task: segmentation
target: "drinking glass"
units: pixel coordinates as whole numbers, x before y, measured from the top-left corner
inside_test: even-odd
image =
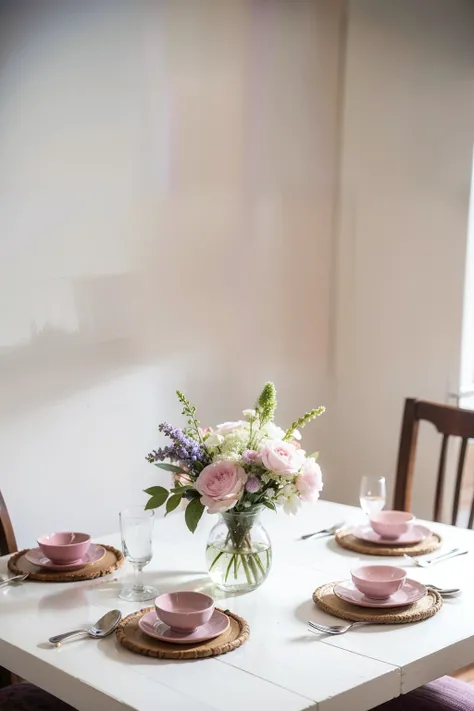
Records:
[[[360,503],[362,510],[366,513],[368,517],[380,511],[384,508],[386,500],[386,482],[385,477],[373,477],[363,476],[361,481],[360,490]]]
[[[153,587],[143,585],[142,569],[152,560],[152,537],[155,511],[151,510],[144,510],[140,505],[123,511],[119,513],[122,548],[125,557],[133,566],[135,578],[133,587],[123,589],[118,596],[122,599],[133,602],[140,602],[154,599],[160,593]]]

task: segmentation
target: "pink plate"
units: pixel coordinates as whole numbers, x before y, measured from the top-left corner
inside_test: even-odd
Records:
[[[419,543],[428,537],[432,535],[432,531],[428,528],[422,525],[414,524],[407,533],[403,534],[398,539],[389,539],[383,538],[372,529],[370,525],[364,525],[356,526],[351,532],[354,536],[362,540],[377,544],[392,546],[407,545],[411,545]]]
[[[361,607],[380,608],[391,608],[407,606],[414,603],[424,597],[427,592],[427,588],[423,585],[415,580],[407,579],[402,588],[388,598],[381,600],[377,600],[369,598],[355,588],[352,582],[348,581],[335,585],[334,590],[334,594],[344,601]]]
[[[99,545],[91,544],[85,556],[81,559],[65,564],[54,563],[44,555],[40,548],[31,549],[25,554],[25,558],[32,564],[38,567],[50,570],[59,571],[70,571],[77,570],[93,563],[100,561],[105,555],[105,549]]]
[[[141,631],[150,636],[165,642],[169,642],[175,644],[189,644],[206,641],[214,638],[220,635],[226,631],[230,625],[230,621],[227,615],[217,610],[215,610],[209,622],[203,625],[192,632],[182,632],[172,629],[164,623],[159,620],[155,611],[151,611],[140,618],[139,625]]]

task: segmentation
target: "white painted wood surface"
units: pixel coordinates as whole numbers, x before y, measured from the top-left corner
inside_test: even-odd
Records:
[[[274,545],[274,566],[268,581],[254,593],[227,598],[216,592],[217,601],[249,620],[252,636],[241,649],[215,659],[173,663],[136,656],[120,647],[113,636],[99,642],[87,639],[66,644],[57,650],[46,643],[49,636],[94,622],[105,611],[117,606],[125,615],[138,607],[118,599],[118,590],[131,573],[127,566],[108,579],[74,584],[28,583],[0,591],[0,663],[83,711],[88,709],[150,711],[159,703],[162,708],[187,711],[191,707],[197,711],[239,711],[246,706],[269,706],[275,711],[302,711],[306,709],[367,711],[374,706],[474,660],[474,620],[472,614],[471,555],[441,564],[430,571],[409,568],[417,580],[439,584],[460,584],[466,592],[459,598],[446,602],[440,614],[429,620],[414,626],[364,628],[335,639],[308,633],[306,621],[330,619],[311,603],[311,592],[323,582],[345,578],[362,557],[339,549],[330,539],[301,541],[299,535],[339,521],[360,520],[362,514],[357,509],[321,501],[294,518],[269,513],[265,517]],[[194,536],[187,532],[180,512],[156,523],[154,558],[146,572],[147,580],[163,590],[186,588],[210,590],[203,561],[205,540],[215,519],[207,516]],[[455,544],[474,549],[474,532],[435,525],[445,538],[445,549]],[[119,545],[119,535],[100,537],[100,541]],[[6,559],[0,559],[0,573],[6,574]],[[372,563],[386,560],[371,558]]]

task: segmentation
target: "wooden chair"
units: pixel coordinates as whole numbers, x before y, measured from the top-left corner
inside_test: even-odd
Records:
[[[432,424],[442,436],[440,454],[438,466],[434,510],[434,521],[441,521],[442,512],[445,489],[445,472],[449,437],[460,437],[461,441],[457,466],[454,495],[451,516],[452,526],[457,523],[467,446],[469,439],[474,437],[474,411],[465,410],[450,406],[414,399],[406,399],[400,438],[396,479],[394,499],[394,509],[410,511],[411,507],[415,458],[419,423],[423,421]],[[472,528],[474,521],[474,499],[471,505],[468,527]]]
[[[0,555],[2,556],[16,552],[18,549],[10,517],[3,497],[0,490]]]
[[[73,711],[71,707],[44,691],[27,682],[22,681],[5,669],[0,666],[0,710],[5,711]],[[12,554],[18,550],[12,524],[2,493],[0,491],[0,555]]]

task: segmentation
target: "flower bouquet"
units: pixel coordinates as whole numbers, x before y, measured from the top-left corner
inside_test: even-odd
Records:
[[[303,501],[316,501],[322,488],[322,477],[316,453],[308,455],[300,445],[301,435],[299,430],[324,412],[324,407],[313,409],[294,422],[285,431],[275,424],[276,394],[274,383],[266,383],[253,409],[243,411],[244,420],[223,423],[213,428],[202,428],[196,417],[196,410],[179,390],[177,396],[188,426],[182,430],[163,422],[158,429],[171,440],[170,445],[153,450],[145,459],[158,467],[173,472],[173,487],[169,490],[158,485],[145,490],[150,497],[146,509],[154,509],[166,504],[166,514],[176,509],[184,498],[188,503],[185,512],[185,521],[190,531],[194,532],[204,512],[221,514],[221,519],[211,532],[207,548],[207,558],[210,575],[221,588],[234,591],[255,588],[267,577],[271,564],[271,544],[265,530],[257,519],[264,506],[275,511],[280,506],[288,513],[296,513]]]

